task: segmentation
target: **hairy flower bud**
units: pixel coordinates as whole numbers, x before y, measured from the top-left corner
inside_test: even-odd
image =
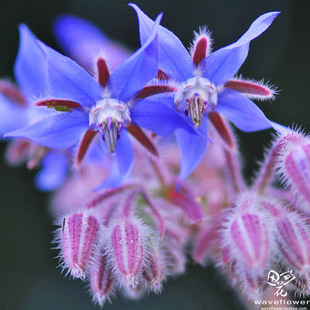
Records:
[[[101,251],[94,256],[93,263],[91,268],[90,281],[90,290],[93,296],[93,300],[98,303],[101,308],[107,299],[109,301],[109,296],[112,292],[114,287],[115,281],[110,264],[109,263],[106,255],[102,249]]]
[[[257,176],[256,181],[254,187],[262,193],[271,183],[276,170],[282,172],[284,164],[283,165],[283,160],[288,153],[296,146],[304,144],[307,140],[305,136],[298,132],[292,130],[286,129],[282,135],[279,135],[266,155],[264,163],[261,166],[260,172]]]
[[[297,271],[303,274],[309,273],[310,269],[310,232],[304,219],[295,212],[291,212],[286,214],[286,215],[276,219],[276,225],[277,229],[276,236],[276,242],[283,257],[286,262],[297,272]]]
[[[146,279],[150,287],[155,293],[159,293],[162,288],[162,283],[165,279],[166,273],[166,268],[165,255],[159,243],[159,240],[155,240],[151,239],[148,249],[149,254],[147,263],[145,264],[142,275],[144,279]]]
[[[61,233],[61,240],[62,252],[64,260],[64,264],[69,270],[69,271],[74,278],[78,278],[85,279],[87,270],[90,264],[100,229],[98,218],[92,212],[82,211],[63,218],[63,221]]]
[[[236,217],[231,224],[230,229],[231,239],[232,245],[236,251],[235,250],[236,255],[244,265],[253,268],[263,268],[267,261],[269,250],[269,243],[268,236],[266,231],[267,229],[264,223],[261,218],[256,214],[246,213]]]
[[[292,186],[293,189],[297,192],[310,204],[310,144],[305,144],[303,145],[298,145],[294,147],[291,151],[284,155],[283,162],[283,166],[280,168],[288,184]]]
[[[113,251],[113,258],[115,265],[115,269],[120,278],[127,283],[127,285],[134,288],[138,286],[146,255],[145,250],[145,228],[141,221],[130,218],[131,219],[126,218],[121,220],[119,224],[115,224],[112,230],[111,237],[111,243]]]
[[[223,232],[224,247],[227,247],[233,261],[235,261],[236,267],[235,269],[237,274],[244,284],[246,284],[250,290],[247,290],[252,297],[257,296],[263,288],[262,285],[266,270],[269,264],[271,243],[271,235],[265,221],[266,217],[264,213],[259,210],[259,199],[253,192],[248,192],[241,195],[236,203],[235,210],[228,222]]]

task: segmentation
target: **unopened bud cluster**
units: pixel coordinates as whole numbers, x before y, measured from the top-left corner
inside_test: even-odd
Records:
[[[114,190],[109,190],[96,194],[78,210],[71,212],[58,220],[61,226],[57,231],[57,236],[56,240],[59,244],[63,269],[74,278],[78,278],[89,283],[90,292],[93,296],[93,300],[101,306],[118,290],[130,298],[140,298],[146,291],[161,292],[163,283],[167,277],[181,273],[185,271],[186,257],[184,249],[189,242],[191,222],[186,219],[184,212],[175,205],[172,214],[168,209],[171,198],[165,193],[160,197],[149,197],[140,184],[129,184]],[[179,199],[183,200],[181,192]]]
[[[78,180],[89,176],[75,175],[61,191],[55,195],[53,204],[68,214],[59,220],[58,239],[62,255],[63,266],[72,277],[88,281],[93,300],[101,306],[118,291],[130,298],[140,298],[147,291],[160,292],[166,277],[184,273],[187,260],[186,249],[191,248],[194,260],[199,263],[213,262],[227,274],[233,283],[238,283],[248,297],[256,299],[271,293],[272,287],[267,284],[267,275],[270,270],[292,271],[296,278],[287,289],[304,294],[309,293],[310,277],[310,232],[308,219],[310,208],[306,193],[310,188],[307,176],[310,172],[307,151],[310,144],[307,137],[295,131],[287,130],[276,138],[250,187],[246,185],[242,176],[236,150],[230,151],[218,144],[211,146],[208,150],[207,157],[187,182],[183,183],[180,189],[176,190],[177,178],[172,172],[178,158],[168,156],[173,153],[175,146],[171,145],[165,146],[167,156],[164,161],[144,158],[144,151],[138,147],[139,164],[134,167],[133,174],[135,178],[121,187],[85,195],[82,191],[78,194],[85,203],[77,209],[76,205],[77,197],[72,198],[72,206],[68,209],[68,198],[73,196],[70,191],[86,183]],[[283,188],[276,187],[272,184],[276,177],[283,181]],[[213,139],[220,139],[215,134]],[[229,131],[233,140],[233,133]]]

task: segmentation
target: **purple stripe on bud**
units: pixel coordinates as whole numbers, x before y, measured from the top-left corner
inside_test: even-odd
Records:
[[[286,157],[284,163],[284,171],[285,175],[288,179],[289,183],[303,196],[303,198],[310,202],[310,144],[305,144],[307,145],[298,146],[293,149]]]
[[[144,279],[146,279],[146,280],[151,288],[155,293],[157,293],[161,292],[162,287],[162,283],[165,278],[166,274],[166,267],[165,256],[159,245],[159,241],[151,241],[151,243],[149,249],[149,253],[148,260],[144,267],[143,272],[142,274]]]
[[[141,273],[145,257],[145,253],[144,248],[145,244],[144,240],[142,223],[135,221],[133,222],[127,219],[116,225],[115,225],[112,231],[111,238],[113,253],[113,259],[114,257],[116,271],[127,284],[129,286],[135,288],[139,283]]]
[[[61,236],[61,240],[63,255],[65,263],[69,270],[69,271],[74,278],[78,278],[85,279],[87,270],[90,264],[91,259],[97,239],[100,228],[99,223],[96,217],[86,212],[76,213],[63,219],[63,224]]]
[[[100,251],[97,255],[95,255],[91,269],[90,280],[90,286],[91,292],[93,296],[93,300],[98,303],[101,308],[107,299],[109,301],[109,296],[112,292],[114,286],[115,280],[113,276],[111,267],[107,260],[107,258],[104,251]]]
[[[301,145],[306,142],[306,138],[300,133],[289,130],[286,134],[280,136],[274,143],[268,154],[259,174],[254,188],[258,189],[260,192],[264,192],[269,185],[272,181],[275,172],[277,168],[282,171],[283,164],[281,158],[285,157],[288,153],[295,146]]]
[[[236,258],[244,265],[251,268],[264,268],[267,262],[269,254],[269,240],[268,236],[267,229],[262,220],[258,215],[249,213],[245,213],[236,217],[232,222],[230,228],[231,239],[232,243],[231,246],[234,247],[234,251],[236,254]]]
[[[285,260],[297,271],[303,272],[307,269],[309,272],[310,262],[310,233],[305,224],[304,220],[295,213],[288,213],[286,217],[280,218],[277,222],[277,228],[276,241],[281,252]]]

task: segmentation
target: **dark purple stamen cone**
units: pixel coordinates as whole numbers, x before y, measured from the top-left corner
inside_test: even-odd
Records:
[[[204,113],[206,104],[202,97],[198,94],[197,93],[192,96],[192,97],[188,99],[187,104],[187,112],[195,126],[195,127],[199,127],[202,123]]]
[[[108,119],[107,117],[107,122],[102,124],[100,127],[101,128],[102,136],[107,146],[110,153],[114,153],[115,152],[117,140],[119,139],[120,133],[121,130],[123,126],[122,122],[119,122],[109,117]]]

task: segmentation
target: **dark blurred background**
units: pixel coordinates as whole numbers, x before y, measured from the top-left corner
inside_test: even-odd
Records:
[[[258,16],[268,11],[277,10],[283,11],[267,32],[251,43],[249,57],[239,72],[245,77],[268,81],[277,87],[279,94],[274,102],[258,103],[269,118],[285,125],[301,126],[309,133],[310,125],[309,101],[310,95],[310,56],[310,29],[309,24],[310,0],[216,0],[179,0],[135,1],[148,15],[154,18],[159,12],[164,11],[162,24],[179,36],[185,46],[189,46],[193,36],[193,30],[198,30],[200,25],[208,25],[214,40],[214,50],[233,42],[241,36]],[[4,143],[0,148],[0,309],[45,310],[55,309],[78,310],[94,309],[82,282],[65,279],[56,268],[58,261],[54,258],[58,253],[51,249],[52,232],[55,228],[46,208],[48,196],[35,190],[32,182],[34,173],[23,168],[13,169],[5,165],[3,155]],[[17,25],[22,22],[27,24],[40,39],[53,47],[58,48],[51,34],[51,22],[60,13],[72,13],[88,19],[100,27],[106,34],[133,49],[139,48],[137,19],[134,11],[127,6],[128,1],[116,0],[13,0],[8,1],[0,0],[0,76],[12,78],[12,69],[18,46],[18,38]],[[107,309],[179,309],[246,309],[220,273],[211,266],[204,269],[194,264],[189,264],[186,275],[168,280],[161,296],[152,294],[139,301],[128,301],[119,296]],[[263,148],[270,141],[271,131],[249,134],[239,133],[242,153],[244,160],[244,173],[250,178],[258,160],[262,158]]]

